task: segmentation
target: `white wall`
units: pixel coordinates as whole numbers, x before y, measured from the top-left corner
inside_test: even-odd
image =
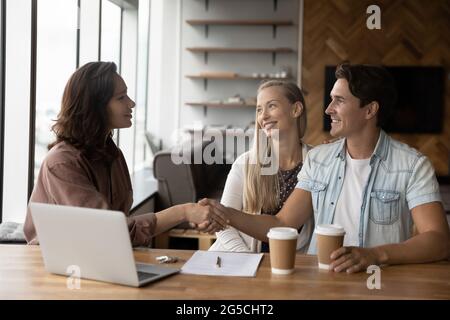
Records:
[[[204,26],[191,26],[184,21],[190,19],[274,19],[293,20],[297,25],[298,17],[298,0],[279,0],[277,12],[273,10],[273,1],[250,0],[244,1],[233,0],[225,1],[209,1],[209,11],[205,11],[204,1],[188,0],[183,2],[182,16],[181,87],[181,126],[188,125],[199,119],[205,125],[220,125],[229,124],[245,127],[250,121],[254,120],[254,109],[228,109],[208,108],[206,118],[203,114],[203,108],[184,106],[186,101],[203,101],[213,99],[224,99],[239,93],[243,98],[256,97],[256,91],[259,80],[240,80],[236,81],[222,80],[208,80],[208,89],[204,90],[203,80],[194,80],[184,77],[190,74],[197,74],[202,71],[229,71],[241,74],[264,73],[268,74],[281,71],[281,66],[289,66],[295,77],[297,70],[297,53],[285,54],[277,54],[276,65],[272,65],[272,53],[208,53],[208,64],[204,64],[204,54],[188,52],[185,48],[195,46],[260,48],[287,47],[297,50],[297,26],[278,26],[277,31],[277,36],[273,39],[272,26],[209,26],[209,35],[206,39]]]
[[[184,102],[194,102],[214,99],[225,99],[239,93],[244,98],[255,97],[259,80],[209,80],[206,92],[203,81],[189,79],[185,76],[207,71],[227,71],[241,74],[264,73],[277,73],[285,66],[289,67],[295,82],[298,70],[297,63],[299,0],[278,0],[278,10],[274,11],[272,0],[245,0],[209,1],[208,11],[205,10],[205,1],[193,0],[174,1],[152,0],[152,10],[150,36],[149,89],[148,103],[149,107],[148,127],[150,132],[163,140],[163,147],[169,147],[172,143],[171,136],[176,129],[190,127],[197,125],[231,125],[244,128],[254,119],[254,108],[208,108],[205,116],[203,107],[186,106]],[[290,20],[294,21],[294,26],[278,26],[277,36],[273,39],[272,26],[209,26],[209,34],[206,39],[204,26],[191,26],[185,22],[189,19],[268,19]],[[272,65],[272,53],[209,53],[207,65],[204,61],[204,54],[188,52],[185,48],[194,46],[231,47],[289,47],[296,51],[288,54],[277,54],[276,65]]]

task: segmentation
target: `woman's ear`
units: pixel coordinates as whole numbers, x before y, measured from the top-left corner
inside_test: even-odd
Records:
[[[303,104],[299,101],[298,101],[293,104],[292,114],[294,118],[300,117],[303,112]]]

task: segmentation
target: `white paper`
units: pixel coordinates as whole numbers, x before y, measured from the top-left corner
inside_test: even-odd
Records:
[[[192,256],[184,265],[181,269],[181,272],[187,274],[205,275],[226,276],[255,277],[258,267],[263,256],[262,252],[258,254],[250,253],[226,252],[212,251],[199,251],[201,250],[195,252]],[[220,257],[221,262],[220,267],[216,266],[217,257]]]

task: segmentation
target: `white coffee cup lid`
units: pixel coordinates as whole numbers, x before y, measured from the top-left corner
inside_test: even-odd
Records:
[[[268,239],[275,239],[286,240],[297,239],[298,235],[298,231],[296,229],[288,227],[274,227],[276,228],[271,228],[267,234]]]
[[[315,233],[323,235],[344,235],[345,233],[345,231],[343,227],[337,224],[324,224],[316,226],[315,231]]]

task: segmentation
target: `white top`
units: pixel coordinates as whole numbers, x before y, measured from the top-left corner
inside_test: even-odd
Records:
[[[364,188],[370,173],[370,158],[366,159],[352,159],[347,151],[346,160],[345,176],[342,189],[337,202],[333,223],[341,225],[344,229],[346,233],[344,239],[344,246],[359,246],[359,240],[358,233],[360,221],[360,215],[363,197]]]
[[[234,162],[228,175],[222,196],[221,204],[239,210],[243,210],[244,179],[245,181],[245,161],[249,155],[249,151],[239,156]],[[216,233],[217,239],[209,250],[214,251],[258,252],[261,252],[261,242],[233,227],[229,227],[223,231]],[[303,227],[298,237],[297,250],[304,252],[308,249],[309,243],[314,226],[313,216]],[[302,150],[303,162],[311,146],[302,143]],[[254,214],[261,214],[259,212]]]

